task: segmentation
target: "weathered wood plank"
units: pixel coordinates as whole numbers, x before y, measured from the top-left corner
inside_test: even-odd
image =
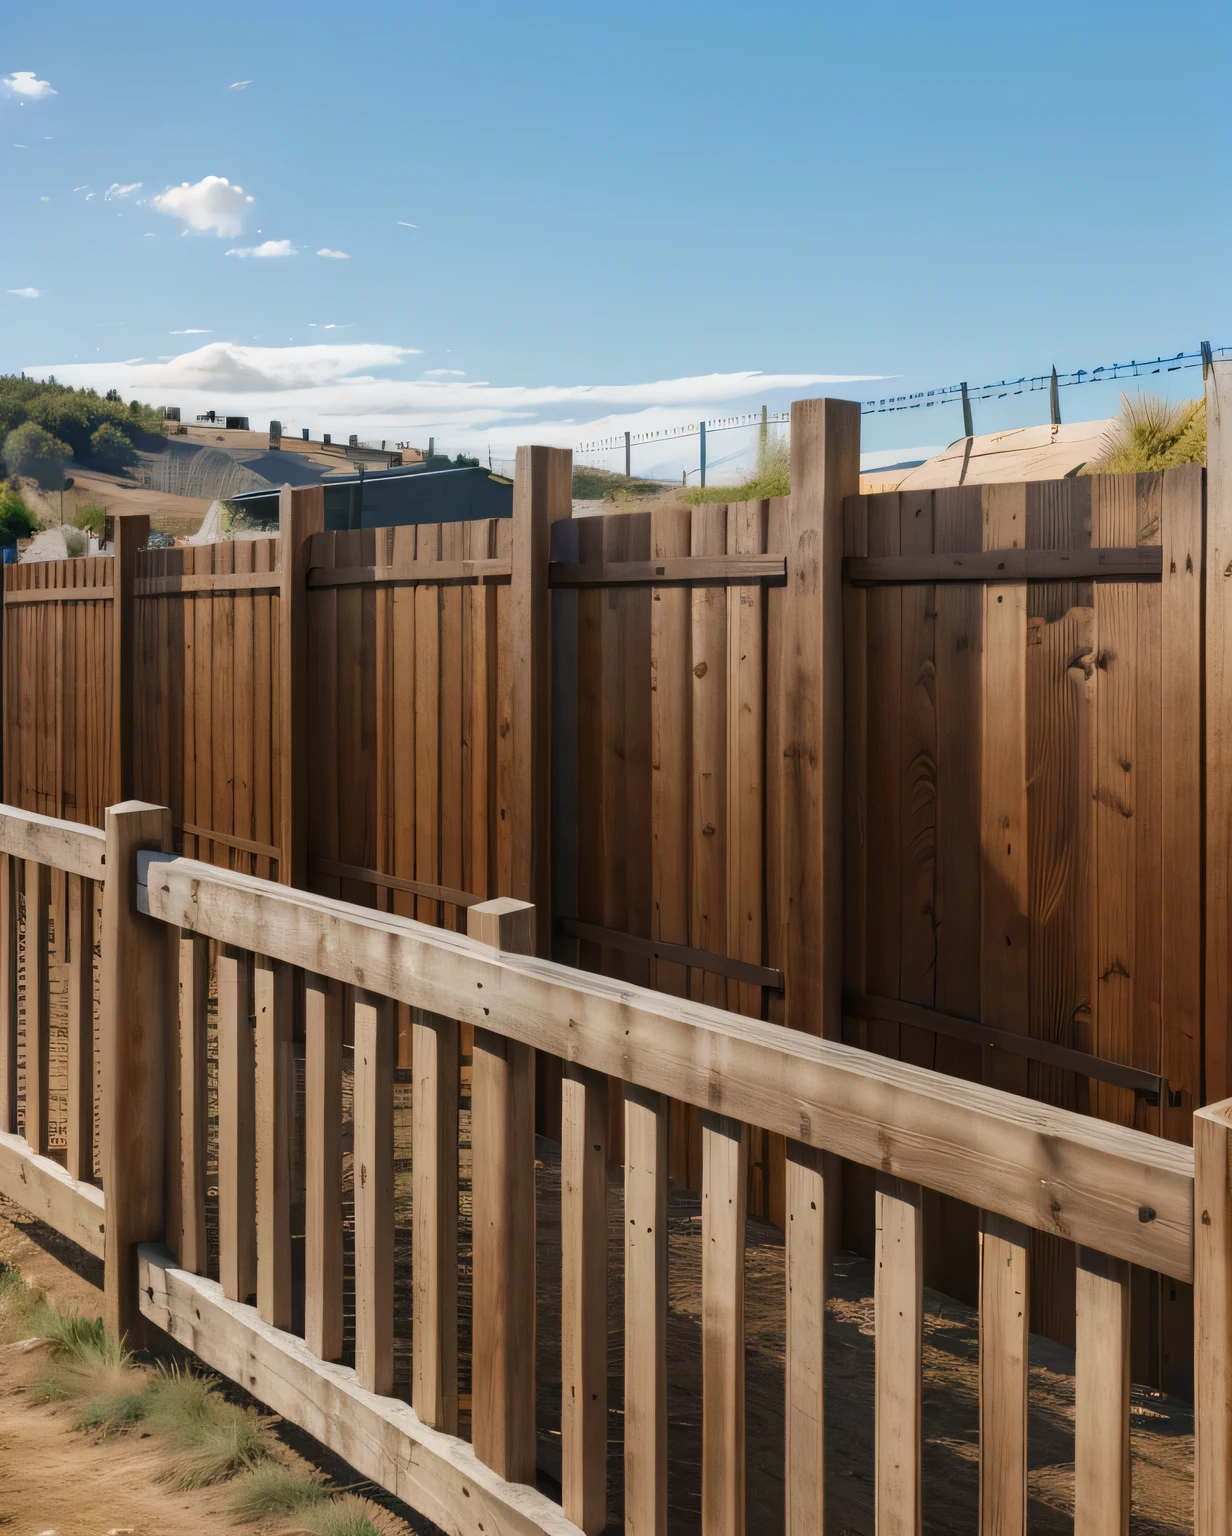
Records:
[[[741,1536],[745,1529],[746,1475],[744,1336],[744,1257],[747,1190],[748,1131],[743,1123],[708,1112],[703,1117],[702,1248],[702,1528],[716,1536]]]
[[[289,1330],[292,1318],[290,1149],[293,1111],[294,1067],[292,1052],[295,977],[292,968],[279,961],[263,961],[254,968],[256,1150],[257,1280],[258,1309],[265,1322]]]
[[[356,1380],[368,1391],[387,1396],[393,1387],[393,1328],[394,1322],[393,1089],[395,1026],[392,1004],[385,997],[362,991],[356,996],[354,1029],[355,1303],[356,1310],[355,1339]]]
[[[180,1230],[177,1250],[181,1267],[197,1275],[204,1272],[207,1264],[206,1195],[208,1144],[208,1012],[210,968],[208,939],[184,932],[179,937],[179,1081],[178,1134],[180,1198]]]
[[[73,1241],[97,1258],[104,1259],[104,1192],[95,1185],[73,1179],[60,1165],[49,1158],[36,1155],[23,1138],[13,1133],[0,1131],[0,1194]]]
[[[879,1172],[876,1189],[875,1312],[875,1517],[878,1536],[919,1536],[921,1526],[921,1358],[923,1302],[923,1208],[921,1187]]]
[[[305,976],[305,1342],[312,1353],[322,1360],[337,1360],[343,1351],[342,1082],[343,1004],[341,984],[310,973]]]
[[[1190,1279],[1192,1155],[1188,1149],[1013,1095],[935,1074],[614,980],[515,954],[494,955],[472,939],[304,892],[284,893],[260,881],[184,859],[150,857],[140,867],[139,904],[158,918],[226,941],[247,940],[267,953],[353,984],[365,982],[386,995],[483,1028],[495,1021],[509,1037],[584,1065],[828,1150],[1039,1227],[1181,1278]],[[1138,1219],[1144,1205],[1156,1213],[1149,1223]]]
[[[786,1301],[785,1330],[786,1417],[785,1426],[785,1536],[822,1536],[824,1529],[825,1491],[824,1340],[825,1306],[830,1276],[833,1220],[826,1207],[839,1193],[838,1170],[826,1154],[789,1139],[786,1145],[785,1240]]]
[[[1087,1249],[1079,1249],[1076,1282],[1075,1440],[1075,1531],[1084,1536],[1128,1536],[1130,1516],[1130,1265]]]
[[[562,1084],[561,1205],[562,1259],[561,1295],[562,1317],[562,1483],[564,1512],[590,1536],[599,1536],[606,1526],[607,1384],[607,1153],[608,1093],[606,1078],[568,1065]]]
[[[105,833],[97,828],[83,825],[71,825],[61,820],[6,806],[0,812],[0,852],[17,859],[32,860],[87,879],[103,881],[106,843]]]
[[[667,1208],[668,1102],[658,1094],[626,1083],[624,1090],[625,1118],[625,1524],[628,1536],[667,1536],[668,1425],[667,1418]]]
[[[1020,1224],[983,1211],[980,1215],[980,1279],[979,1308],[980,1348],[980,1536],[1023,1536],[1027,1528],[1027,1409],[1029,1309],[1028,1274],[1028,1230]]]
[[[49,932],[50,868],[43,864],[27,859],[24,866],[25,998],[25,1058],[24,1131],[26,1140],[37,1154],[46,1155],[50,1148],[49,1121],[50,1011]]]
[[[1194,1136],[1195,1453],[1195,1536],[1223,1536],[1232,1526],[1232,1101],[1226,1100],[1195,1111]]]
[[[218,1211],[220,1280],[227,1298],[245,1303],[257,1288],[256,1241],[256,1197],[255,1058],[251,1008],[253,986],[251,953],[231,946],[218,953]]]
[[[456,1021],[415,1009],[412,1014],[412,1055],[414,1078],[412,1114],[413,1240],[413,1361],[412,1406],[424,1423],[452,1434],[457,1432],[458,1393],[458,1113],[459,1043]]]

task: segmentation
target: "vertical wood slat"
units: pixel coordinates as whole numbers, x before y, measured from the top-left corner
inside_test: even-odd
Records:
[[[1130,1515],[1130,1267],[1127,1262],[1079,1247],[1076,1280],[1075,1443],[1075,1501],[1074,1524],[1076,1536],[1128,1536]]]
[[[824,1351],[825,1305],[830,1275],[833,1217],[827,1208],[839,1196],[835,1163],[818,1149],[789,1140],[786,1151],[785,1270],[786,1274],[785,1359],[786,1417],[785,1428],[785,1536],[822,1536],[824,1529],[825,1491]]]
[[[1209,1103],[1232,1095],[1232,584],[1225,575],[1232,560],[1232,360],[1219,360],[1208,369],[1206,381],[1207,457],[1206,486],[1206,553],[1204,577],[1204,693],[1205,697],[1204,774],[1205,801],[1204,1090]]]
[[[709,1536],[742,1536],[745,1526],[746,1443],[745,1438],[744,1261],[748,1147],[748,1129],[743,1123],[708,1111],[703,1116],[702,1241],[702,1422],[702,1526]]]
[[[17,1132],[18,1088],[17,1065],[18,1009],[17,976],[17,931],[18,909],[17,873],[19,860],[4,853],[0,858],[0,1130],[12,1134]]]
[[[1195,1460],[1194,1536],[1225,1536],[1232,1527],[1232,1100],[1198,1109],[1194,1117],[1194,1130]]]
[[[1028,1231],[1023,1225],[989,1212],[980,1212],[979,1368],[980,1372],[980,1536],[1023,1536],[1027,1527],[1027,1397],[1029,1316],[1028,1293]]]
[[[293,1105],[293,1077],[292,1040],[295,970],[284,962],[264,960],[254,970],[256,1148],[257,1282],[258,1309],[263,1320],[278,1328],[290,1329],[292,1316],[290,1151]]]
[[[355,1363],[358,1383],[369,1391],[387,1396],[393,1387],[393,1325],[394,1321],[393,1088],[395,1045],[395,1013],[388,999],[362,991],[355,998],[354,1057]]]
[[[305,979],[305,1343],[322,1360],[336,1360],[343,1354],[342,1083],[343,1001],[341,984],[310,973]]]
[[[50,867],[27,859],[24,866],[25,970],[25,1140],[37,1154],[46,1155],[49,1150],[49,1082],[50,1010],[49,927]]]
[[[669,1100],[627,1082],[624,1087],[625,1131],[625,1527],[627,1536],[667,1536],[667,1185]]]
[[[534,1483],[536,1459],[535,1398],[534,1394],[535,1314],[534,1058],[530,1047],[476,1027],[472,1071],[473,1362],[472,1438],[477,1457],[507,1481]],[[499,898],[468,909],[468,935],[494,948],[522,954],[534,953],[535,910],[530,904],[511,898]]]
[[[981,780],[982,936],[980,1019],[989,1025],[1023,1034],[1028,1032],[1029,961],[1026,718],[1027,583],[987,584],[984,589],[984,623]],[[1026,548],[1026,487],[990,485],[983,489],[985,548]],[[1007,1052],[985,1052],[985,1081],[998,1088],[1025,1094],[1027,1086],[1026,1061]]]
[[[218,1213],[220,1281],[226,1298],[245,1303],[257,1289],[255,1159],[256,1155],[254,1039],[250,1009],[253,990],[252,955],[227,946],[218,954]]]
[[[702,585],[691,588],[691,762],[690,817],[692,849],[690,890],[691,902],[689,943],[697,949],[725,954],[728,934],[726,874],[728,859],[728,651],[727,596],[722,587]],[[722,504],[701,504],[692,509],[691,555],[698,557],[726,554],[727,507]],[[690,973],[690,996],[718,1007],[726,1006],[727,983],[723,977],[696,967]]]
[[[312,535],[324,529],[324,491],[318,487],[296,489],[283,487],[280,503],[278,555],[280,577],[277,644],[276,737],[279,780],[276,791],[279,816],[275,841],[279,848],[278,881],[301,888],[307,885],[308,764],[307,625],[307,577]]]
[[[61,954],[68,960],[68,987],[67,1052],[68,1058],[66,1167],[71,1177],[89,1182],[94,1174],[94,882],[77,876],[68,876],[66,946],[62,938]]]
[[[879,1172],[876,1182],[875,1285],[875,1520],[878,1536],[919,1536],[921,1528],[921,1391],[923,1204],[921,1187]]]
[[[195,1274],[205,1274],[207,1265],[206,1198],[208,1143],[208,1038],[209,940],[203,936],[183,930],[179,942],[179,1126],[180,1234],[177,1250],[181,1267]]]
[[[562,1083],[561,1202],[562,1260],[562,1485],[564,1513],[589,1536],[599,1536],[606,1524],[607,1384],[607,1156],[608,1088],[605,1076],[566,1063]]]
[[[412,1117],[413,1308],[412,1407],[422,1421],[449,1434],[457,1434],[458,1400],[458,1135],[459,1035],[457,1021],[417,1009],[412,1011],[412,1059],[414,1075]]]
[[[867,596],[867,689],[870,702],[867,748],[867,897],[866,972],[868,987],[876,995],[898,997],[901,980],[902,893],[899,876],[901,868],[902,597],[904,589],[895,586],[870,589]],[[891,491],[867,499],[867,547],[870,555],[898,555],[901,533],[900,496]],[[870,1021],[866,1027],[869,1048],[897,1060],[900,1048],[900,1025],[883,1021]]]

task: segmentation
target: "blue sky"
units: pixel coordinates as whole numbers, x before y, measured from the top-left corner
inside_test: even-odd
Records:
[[[215,402],[299,427],[478,448],[540,438],[565,442],[833,393],[860,396],[1102,363],[1232,341],[1227,188],[1232,117],[1224,106],[1232,7],[1198,2],[1182,16],[1145,4],[664,6],[321,4],[120,8],[50,1],[8,12],[1,42],[0,369],[46,371],[193,408]],[[865,418],[865,449],[907,452],[961,435],[954,407]],[[979,405],[977,431],[1043,419],[1044,394]],[[1071,420],[1111,414],[1116,389],[1067,390],[1062,410]],[[885,383],[822,383],[855,375],[889,375]],[[1192,372],[1171,376],[1172,389],[1197,390]]]

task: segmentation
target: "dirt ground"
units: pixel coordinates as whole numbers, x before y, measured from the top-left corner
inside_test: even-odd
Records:
[[[289,1529],[285,1518],[253,1525],[237,1523],[228,1511],[229,1486],[180,1493],[156,1481],[167,1454],[156,1438],[137,1431],[102,1438],[73,1430],[73,1404],[41,1404],[28,1389],[44,1367],[42,1351],[0,1346],[0,1532],[10,1536],[195,1536],[245,1532],[260,1536]],[[59,1309],[96,1317],[101,1311],[101,1264],[0,1198],[0,1263],[14,1268]],[[274,1422],[288,1462],[309,1464],[328,1474],[338,1488],[351,1487],[385,1507],[389,1531],[431,1536],[437,1529],[383,1493],[293,1427]],[[247,1395],[235,1390],[235,1400],[251,1403]]]

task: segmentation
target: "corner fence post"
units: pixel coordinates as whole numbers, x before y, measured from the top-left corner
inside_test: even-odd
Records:
[[[114,803],[128,801],[135,793],[134,728],[135,612],[134,601],[137,552],[148,544],[150,521],[147,513],[114,514],[112,542],[114,560],[112,600],[112,689],[110,765],[108,799]]]
[[[1195,1111],[1194,1126],[1195,1488],[1194,1536],[1225,1536],[1232,1527],[1232,1099]]]
[[[1232,568],[1232,360],[1211,362],[1206,377],[1207,459],[1205,517],[1205,624],[1203,670],[1205,749],[1204,824],[1205,828],[1205,917],[1204,1046],[1205,1097],[1214,1102],[1232,1094],[1232,856],[1232,579],[1228,576]],[[1223,405],[1228,406],[1229,420],[1226,430],[1221,419]]]
[[[165,1144],[166,1116],[178,1115],[178,1104],[167,1092],[167,1044],[177,1036],[176,970],[171,957],[171,940],[178,942],[178,932],[137,911],[137,852],[144,849],[171,851],[171,810],[131,800],[107,809],[100,1002],[102,1180],[105,1196],[105,1322],[109,1333],[136,1341],[141,1327],[138,1287],[137,1243],[164,1239],[165,1172]]]

